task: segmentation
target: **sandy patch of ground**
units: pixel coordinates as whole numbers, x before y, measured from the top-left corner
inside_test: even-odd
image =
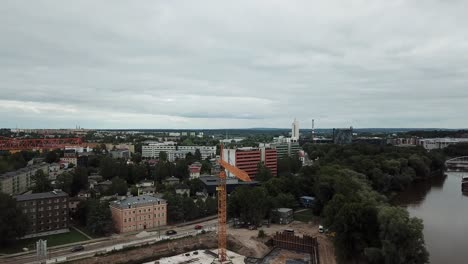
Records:
[[[262,242],[266,241],[257,238],[259,229],[263,229],[268,237],[272,236],[277,232],[281,232],[287,229],[294,229],[296,235],[304,235],[304,234],[317,237],[319,245],[319,249],[321,264],[336,264],[334,249],[331,239],[327,236],[318,232],[318,223],[306,223],[295,221],[287,225],[281,225],[273,224],[268,227],[264,226],[256,230],[250,230],[243,228],[235,229],[237,228],[228,227],[227,231],[228,235],[228,241],[238,246],[234,251],[245,256],[260,258],[266,255],[271,249]]]

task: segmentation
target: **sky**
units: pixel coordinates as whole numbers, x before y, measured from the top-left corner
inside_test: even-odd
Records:
[[[310,127],[313,118],[317,128],[346,127],[384,127],[457,128],[468,127],[465,116],[468,110],[468,4],[466,0],[412,0],[275,1],[177,1],[110,1],[45,1],[1,0],[0,8],[0,127],[21,128],[171,128],[220,128],[289,127],[295,117],[299,120],[301,128]]]

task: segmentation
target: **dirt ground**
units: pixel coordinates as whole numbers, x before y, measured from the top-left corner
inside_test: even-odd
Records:
[[[303,263],[309,263],[310,258],[310,254],[303,253],[286,250],[280,249],[275,249],[269,256],[264,259],[263,259],[262,263],[269,264],[284,264],[287,259],[299,261],[303,261]]]
[[[319,249],[321,264],[336,264],[334,249],[331,239],[327,236],[318,232],[318,224],[311,224],[295,221],[287,225],[270,225],[270,227],[263,226],[257,230],[250,230],[243,228],[236,229],[231,227],[227,228],[228,236],[228,242],[235,244],[239,248],[233,248],[234,251],[245,256],[260,258],[266,255],[271,249],[263,243],[268,239],[261,240],[257,238],[259,229],[263,229],[268,237],[273,236],[276,232],[280,232],[286,229],[294,229],[296,235],[309,235],[317,237],[319,245]]]
[[[213,232],[199,237],[181,239],[176,241],[148,246],[124,251],[103,256],[99,256],[80,260],[72,261],[73,264],[104,264],[111,263],[115,264],[134,263],[142,263],[148,261],[153,261],[160,258],[179,254],[200,248],[217,248],[217,237]]]

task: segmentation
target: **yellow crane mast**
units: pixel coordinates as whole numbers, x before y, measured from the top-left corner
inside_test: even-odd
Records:
[[[246,182],[250,182],[251,180],[248,174],[244,171],[234,166],[223,160],[223,145],[221,145],[220,150],[220,160],[217,162],[221,165],[219,176],[219,181],[217,189],[218,197],[218,260],[221,264],[227,261],[226,247],[227,243],[226,223],[227,219],[227,207],[226,174],[225,169],[231,173],[236,177],[241,180]]]

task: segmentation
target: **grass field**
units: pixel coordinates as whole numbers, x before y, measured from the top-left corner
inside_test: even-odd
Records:
[[[296,213],[294,213],[294,220],[296,221],[307,222],[312,221],[318,217],[314,216],[311,209],[307,209],[307,210]]]
[[[30,249],[34,249],[36,241],[40,239],[47,240],[47,246],[50,247],[87,240],[89,239],[74,229],[70,227],[70,233],[65,233],[47,236],[19,240],[14,244],[8,245],[10,246],[0,248],[0,253],[9,254],[17,253],[22,251],[22,248],[26,247]]]

